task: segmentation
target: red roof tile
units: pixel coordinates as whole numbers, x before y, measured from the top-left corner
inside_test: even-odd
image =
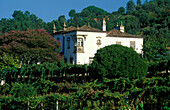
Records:
[[[134,35],[123,32],[122,32],[118,30],[114,29],[112,30],[108,32],[107,33],[108,38],[109,37],[113,37],[111,36],[116,37],[132,37],[141,38],[139,37],[143,38],[142,37],[138,35]]]

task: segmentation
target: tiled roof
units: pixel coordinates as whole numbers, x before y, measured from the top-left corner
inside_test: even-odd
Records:
[[[81,31],[96,32],[104,32],[106,31],[102,31],[98,29],[94,28],[93,27],[84,25],[85,26],[79,27],[75,27],[71,26],[67,28],[64,29],[66,30],[61,30],[53,34],[62,33],[66,33],[64,32],[68,33],[66,32],[77,31]],[[138,38],[142,38],[142,37],[138,35],[134,35],[119,31],[119,30],[114,29],[108,32],[105,33],[107,33],[107,37],[129,37]]]
[[[108,32],[107,33],[108,38],[109,37],[113,37],[111,36],[116,37],[131,37],[142,38],[142,37],[138,35],[134,35],[123,32],[119,31],[119,30],[114,29],[112,30]]]
[[[77,30],[77,28],[72,26],[71,26],[65,29],[67,30],[64,31],[70,31]]]
[[[71,26],[67,28],[64,29],[66,30],[61,30],[55,33],[52,34],[62,33],[74,31],[84,31],[97,32],[103,32],[101,30],[88,26],[85,25],[81,27],[75,27]]]
[[[88,26],[85,25],[79,28],[76,29],[78,30],[91,31],[101,31],[101,30]]]

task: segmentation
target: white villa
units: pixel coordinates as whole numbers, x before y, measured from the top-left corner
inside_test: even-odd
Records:
[[[110,31],[107,32],[106,29],[106,22],[104,18],[102,28],[101,30],[84,25],[84,26],[77,28],[79,27],[73,27],[71,26],[67,28],[65,28],[65,24],[63,30],[56,32],[55,29],[55,24],[54,27],[53,35],[55,39],[60,41],[62,46],[61,54],[63,55],[64,59],[64,61],[69,63],[69,62],[73,64],[88,64],[92,63],[94,57],[97,50],[106,46],[114,44],[118,44],[129,47],[132,47],[137,53],[142,54],[143,42],[143,37],[126,33],[124,27],[121,22],[121,27],[120,25],[119,30],[114,29]]]

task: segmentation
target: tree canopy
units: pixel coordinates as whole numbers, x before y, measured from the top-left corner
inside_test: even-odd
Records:
[[[71,9],[73,10],[70,10],[69,15],[70,17],[74,17],[76,14],[76,13],[75,9]]]
[[[125,14],[125,8],[124,7],[120,7],[118,10],[119,13],[121,14]]]
[[[79,13],[75,12],[77,11],[73,9],[72,8],[68,14],[69,14],[70,18],[66,19],[64,15],[59,16],[58,19],[54,20],[50,22],[46,23],[41,19],[36,16],[35,14],[31,14],[30,12],[15,11],[12,15],[13,18],[9,19],[3,18],[0,21],[0,35],[1,35],[12,30],[16,30],[18,29],[21,31],[25,31],[28,29],[44,29],[51,34],[53,31],[53,24],[57,25],[56,26],[56,31],[62,30],[63,28],[63,23],[66,22],[66,27],[72,26],[76,27],[90,24],[90,26],[96,28],[101,29],[102,21],[103,18],[105,18],[107,23],[107,31],[109,31],[116,27],[117,21],[120,26],[121,20],[125,26],[125,30],[127,33],[141,35],[145,37],[146,37],[145,42],[149,41],[148,36],[152,37],[154,35],[156,36],[156,40],[160,42],[159,38],[164,38],[165,41],[163,45],[170,47],[170,16],[169,18],[170,14],[169,12],[170,8],[170,1],[168,0],[149,0],[151,1],[146,0],[144,4],[141,3],[141,0],[137,0],[137,4],[136,7],[133,1],[134,0],[131,0],[127,2],[126,11],[124,7],[122,7],[118,8],[118,10],[111,13],[109,13],[106,11],[102,9],[95,6],[89,6],[85,8]],[[161,46],[162,50],[167,51],[166,49],[162,49],[166,46]],[[153,48],[152,45],[151,48]]]
[[[130,0],[127,4],[127,8],[126,6],[127,10],[127,14],[132,14],[132,13],[135,9],[135,5],[133,1],[134,0]]]
[[[91,65],[91,69],[92,68],[90,72],[92,74],[92,78],[94,75],[94,78],[98,78],[100,79],[104,77],[110,79],[121,77],[126,77],[131,79],[134,78],[139,78],[145,76],[147,73],[147,66],[143,59],[140,58],[139,54],[138,54],[131,48],[125,47],[121,45],[111,45],[107,46],[98,50]]]
[[[59,61],[61,60],[61,56],[59,55],[60,49],[60,43],[54,39],[51,35],[44,30],[40,29],[35,29],[37,30],[27,30],[22,32],[18,30],[16,31],[12,31],[5,33],[1,36],[0,37],[0,45],[1,43],[0,49],[0,53],[5,52],[12,55],[17,56],[17,57],[22,63],[27,64],[32,64],[40,62],[52,62]]]
[[[141,6],[141,0],[137,0],[137,5]]]

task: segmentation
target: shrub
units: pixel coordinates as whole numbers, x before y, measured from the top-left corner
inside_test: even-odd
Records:
[[[19,61],[16,56],[15,58],[13,55],[8,55],[10,54],[2,53],[4,54],[0,55],[0,68],[3,70],[5,68],[15,67],[18,68],[20,67]]]
[[[40,79],[41,80],[37,80],[37,81],[33,83],[34,88],[38,89],[37,90],[37,93],[42,95],[45,94],[52,92],[54,92],[58,89],[56,85],[57,84],[52,81],[48,80]]]
[[[16,83],[12,83],[12,87],[10,93],[13,97],[18,98],[25,99],[31,97],[33,97],[37,95],[37,91],[31,84],[21,83],[20,84],[15,82]]]
[[[111,45],[103,48],[99,49],[95,55],[93,63],[91,64],[91,68],[90,73],[93,78],[97,78],[102,79],[103,77],[111,79],[113,78],[124,77],[132,79],[135,78],[139,78],[147,75],[147,66],[145,62],[140,57],[132,48],[125,47],[121,45]]]
[[[12,82],[11,78],[13,75],[13,77],[17,74],[18,70],[19,67],[20,69],[21,64],[19,62],[18,58],[13,56],[13,55],[8,54],[4,53],[1,55],[0,56],[0,79],[3,78],[7,83],[11,84],[11,80]]]

